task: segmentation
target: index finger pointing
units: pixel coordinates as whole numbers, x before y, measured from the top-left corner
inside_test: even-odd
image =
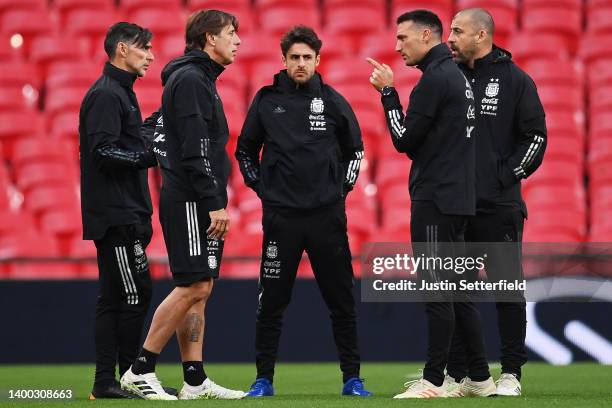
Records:
[[[373,59],[369,57],[365,59],[368,62],[376,68],[378,69],[382,69],[383,67],[378,62]]]

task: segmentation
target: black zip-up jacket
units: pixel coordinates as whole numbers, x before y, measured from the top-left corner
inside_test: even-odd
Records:
[[[155,156],[150,150],[150,145],[141,133],[142,118],[133,85],[137,75],[120,69],[107,62],[102,75],[92,86],[85,96],[81,105],[79,119],[81,181],[81,204],[83,227],[83,238],[88,240],[101,239],[105,234],[107,229],[112,226],[149,223],[151,218],[152,210],[146,167],[156,166]]]
[[[477,208],[478,212],[494,212],[496,205],[513,206],[522,209],[526,218],[527,212],[521,194],[521,179],[526,178],[536,170],[542,163],[547,141],[547,134],[544,111],[533,80],[522,70],[511,61],[511,53],[494,45],[492,52],[483,58],[475,61],[474,70],[463,64],[459,65],[470,81],[475,95],[477,116]]]
[[[169,198],[178,201],[201,201],[211,210],[218,210],[227,207],[227,185],[230,168],[229,158],[225,148],[230,135],[221,100],[217,92],[215,81],[225,68],[214,61],[203,50],[194,50],[169,62],[162,72],[162,83],[164,87],[161,109],[146,120],[145,125],[156,123],[155,132],[153,136],[153,148],[160,166],[163,180],[161,194],[168,194]]]
[[[451,52],[445,44],[439,44],[431,49],[418,66],[424,73],[410,94],[409,104],[405,117],[397,92],[392,88],[390,94],[382,96],[386,120],[394,146],[398,152],[406,153],[412,160],[409,181],[411,201],[433,201],[441,213],[452,215],[475,215],[475,112],[474,101],[470,84],[451,58]]]
[[[246,184],[257,192],[264,206],[289,211],[309,211],[338,202],[353,188],[358,176],[361,161],[364,156],[362,137],[357,119],[347,101],[329,85],[325,84],[317,72],[305,85],[299,85],[289,78],[284,70],[275,75],[273,85],[261,88],[254,98],[241,131],[235,155]],[[263,145],[263,150],[260,164],[259,155]]]

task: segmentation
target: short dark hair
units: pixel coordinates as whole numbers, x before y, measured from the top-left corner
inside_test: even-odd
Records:
[[[396,22],[398,25],[404,22],[408,21],[412,21],[416,24],[427,27],[433,32],[437,34],[442,38],[443,32],[443,27],[441,22],[439,18],[436,14],[429,10],[421,9],[417,9],[403,14],[398,17]]]
[[[284,34],[281,40],[280,45],[283,56],[286,56],[292,45],[298,43],[304,43],[314,50],[316,55],[318,55],[322,46],[322,42],[312,28],[303,25],[294,26],[294,27]]]
[[[132,23],[124,22],[120,22],[111,26],[107,32],[104,42],[104,49],[110,60],[115,56],[116,49],[119,42],[123,42],[128,44],[132,44],[138,47],[144,47],[150,42],[153,36],[152,32],[149,30]]]
[[[206,43],[205,35],[208,33],[215,35],[219,35],[223,28],[231,24],[237,32],[239,25],[238,19],[233,15],[219,10],[210,9],[206,10],[199,10],[190,15],[187,22],[185,32],[185,44],[186,42],[185,53],[195,49],[203,49]]]

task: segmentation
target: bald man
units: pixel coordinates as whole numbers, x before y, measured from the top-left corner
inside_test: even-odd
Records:
[[[513,63],[509,52],[494,45],[493,38],[495,27],[492,16],[484,9],[474,8],[461,11],[454,17],[448,39],[453,58],[470,82],[474,93],[476,108],[476,129],[477,133],[476,154],[476,216],[469,220],[466,231],[465,241],[495,243],[487,246],[488,256],[486,270],[489,281],[523,279],[521,262],[523,225],[528,213],[521,195],[521,180],[531,175],[541,165],[546,145],[546,133],[545,114],[533,80],[523,71]],[[526,323],[525,300],[521,292],[511,293],[497,293],[496,298],[501,346],[502,375],[496,383],[498,395],[521,396],[521,368],[527,360],[525,345]],[[467,367],[463,345],[456,332],[452,345],[446,372],[458,382],[467,375]]]

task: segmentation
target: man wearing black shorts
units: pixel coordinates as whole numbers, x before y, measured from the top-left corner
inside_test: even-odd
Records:
[[[156,359],[172,334],[176,332],[183,362],[184,383],[178,399],[240,399],[246,394],[219,386],[206,376],[203,366],[204,309],[213,287],[214,278],[218,278],[223,249],[223,240],[229,228],[229,219],[225,208],[227,204],[227,187],[230,165],[225,149],[229,133],[222,103],[217,92],[215,82],[226,66],[233,62],[240,40],[237,34],[238,22],[234,16],[218,10],[203,10],[194,13],[187,22],[185,55],[170,62],[162,72],[163,93],[161,109],[156,118],[157,123],[153,144],[162,172],[163,182],[160,199],[160,219],[168,252],[170,267],[176,286],[157,309],[141,352],[133,365],[121,379],[121,385],[146,399],[172,400],[177,398],[164,392],[155,374]]]
[[[95,331],[96,370],[94,384],[90,399],[107,398],[134,398],[134,395],[121,389],[115,377],[116,364],[121,377],[137,357],[144,321],[151,299],[151,282],[145,250],[152,236],[151,220],[152,208],[148,186],[147,168],[156,165],[155,157],[141,133],[142,119],[133,86],[136,79],[145,75],[154,58],[151,49],[152,32],[134,24],[120,22],[109,28],[103,45],[109,58],[104,67],[103,74],[91,87],[82,102],[79,121],[81,180],[81,202],[84,240],[93,240],[96,246],[100,285],[96,308]]]
[[[387,125],[394,145],[398,152],[407,154],[412,160],[410,175],[411,215],[411,237],[417,257],[422,251],[429,257],[458,256],[468,220],[475,212],[475,121],[474,102],[470,84],[452,60],[450,50],[441,42],[442,26],[438,16],[427,10],[416,10],[402,15],[397,19],[397,49],[408,66],[416,66],[424,73],[411,93],[408,109],[405,116],[397,92],[393,87],[393,72],[389,66],[368,59],[374,68],[370,81],[375,88],[381,92]],[[488,396],[495,393],[495,385],[491,379],[486,359],[479,312],[466,294],[458,291],[449,291],[434,299],[428,298],[425,304],[428,326],[428,353],[422,378],[406,384],[406,390],[393,398],[431,398],[448,396],[444,373],[454,330],[460,327],[468,358],[469,377],[462,385],[465,395]],[[456,280],[458,274],[420,269],[419,279],[430,281]],[[449,253],[437,253],[438,246],[444,252],[448,249]]]

